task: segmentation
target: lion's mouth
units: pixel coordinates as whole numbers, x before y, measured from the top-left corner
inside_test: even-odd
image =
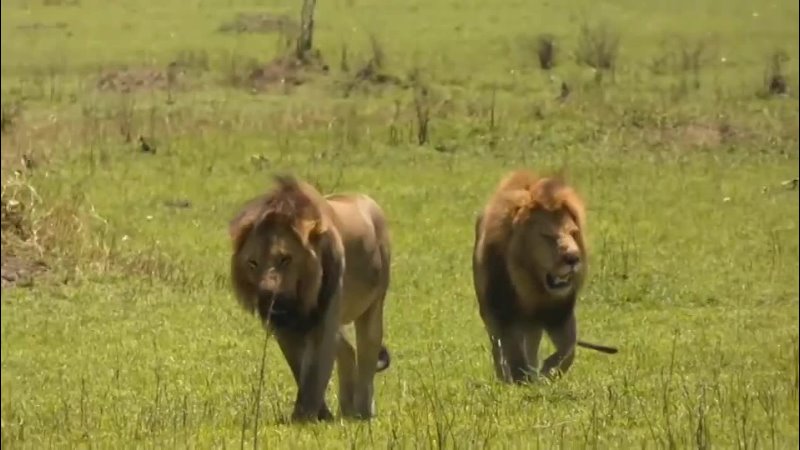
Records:
[[[554,275],[549,273],[546,276],[546,285],[549,290],[563,290],[570,287],[572,283],[572,274],[568,274],[563,276]]]
[[[282,295],[278,295],[268,300],[263,299],[259,302],[258,307],[261,318],[267,322],[280,322],[286,320],[287,316],[291,316],[294,311],[290,305],[292,304],[289,299]]]

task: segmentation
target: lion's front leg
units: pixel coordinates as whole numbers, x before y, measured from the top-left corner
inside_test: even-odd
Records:
[[[504,355],[502,338],[502,330],[494,320],[487,316],[483,317],[486,331],[490,341],[492,361],[497,379],[503,382],[511,382],[511,378],[509,369],[509,365]]]
[[[308,333],[302,360],[298,388],[298,392],[292,417],[296,421],[313,420],[325,401],[325,393],[332,374],[333,366],[336,359],[340,316],[340,308],[343,284],[344,262],[341,248],[337,248],[332,240],[336,235],[321,237],[319,252],[322,274],[319,289],[315,292],[305,292],[306,296],[313,296],[314,303],[322,313],[319,324]]]
[[[529,372],[532,378],[538,375],[539,363],[539,349],[543,333],[543,329],[539,326],[533,325],[525,331],[525,339],[527,355],[528,367]]]
[[[484,322],[492,349],[492,360],[497,378],[504,383],[522,383],[527,379],[529,370],[528,363],[525,353],[525,336],[518,326],[511,324],[501,324],[490,316],[485,316]]]
[[[305,336],[286,332],[276,332],[275,336],[281,350],[289,366],[298,389],[298,394],[300,387],[300,377],[303,358],[306,342]],[[331,420],[333,416],[323,398],[322,406],[318,409],[316,416],[318,420]]]
[[[573,312],[562,325],[555,327],[551,327],[547,328],[547,332],[556,349],[556,351],[545,360],[542,369],[542,374],[547,377],[552,379],[560,376],[566,373],[572,365],[575,355],[575,349],[577,341],[577,329],[575,316]]]
[[[529,373],[529,369],[524,346],[525,342],[524,335],[518,327],[510,324],[499,325],[490,319],[487,328],[492,347],[492,355],[495,367],[496,374],[501,381],[508,383],[522,383],[527,380]]]
[[[530,374],[524,346],[524,335],[520,330],[515,327],[510,327],[502,331],[500,342],[502,354],[508,366],[511,380],[515,383],[522,383],[527,382]]]
[[[308,334],[305,339],[306,343],[303,355],[298,386],[298,392],[292,417],[293,421],[306,421],[318,418],[318,413],[325,403],[325,393],[332,374],[333,367],[336,356],[339,311],[338,298],[332,300],[323,318],[323,322],[319,327]]]

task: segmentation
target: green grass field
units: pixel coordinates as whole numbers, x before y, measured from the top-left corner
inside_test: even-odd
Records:
[[[330,70],[280,71],[268,63],[283,52],[292,35],[282,26],[299,18],[300,0],[160,1],[20,0],[2,2],[2,443],[4,448],[680,448],[793,449],[798,447],[798,190],[798,88],[798,7],[796,2],[580,0],[532,2],[321,0],[317,6],[314,42]],[[363,191],[379,201],[391,220],[394,256],[385,323],[393,367],[377,376],[375,420],[298,426],[287,423],[296,391],[276,343],[267,341],[263,384],[260,376],[265,335],[257,320],[238,308],[228,283],[228,223],[241,204],[267,187],[273,172],[291,171],[329,191]],[[563,170],[587,200],[591,273],[577,310],[583,339],[621,347],[617,356],[581,350],[570,373],[557,383],[512,387],[494,381],[486,337],[473,293],[470,262],[475,216],[504,172],[524,167],[543,172]],[[541,69],[542,43],[555,42],[554,67]],[[327,394],[330,406],[337,409],[335,376]],[[239,13],[250,20],[227,32]]]

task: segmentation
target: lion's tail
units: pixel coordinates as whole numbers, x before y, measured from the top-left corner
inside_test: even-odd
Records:
[[[382,345],[381,348],[378,359],[377,368],[377,372],[381,372],[389,368],[391,363],[391,359],[390,354],[388,350],[385,345]]]
[[[618,352],[618,348],[607,346],[595,344],[579,340],[576,345],[590,349],[609,354],[615,354]]]

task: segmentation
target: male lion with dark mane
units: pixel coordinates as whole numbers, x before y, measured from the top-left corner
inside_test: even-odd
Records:
[[[504,382],[525,382],[541,373],[549,378],[566,373],[572,364],[576,345],[616,354],[616,349],[578,341],[574,307],[586,274],[585,213],[583,203],[577,193],[560,178],[541,178],[527,171],[513,171],[502,180],[476,221],[473,257],[473,274],[480,314],[490,338],[494,365],[497,377]],[[538,351],[543,332],[547,333],[557,350],[543,362],[542,372],[538,372]]]
[[[374,416],[373,383],[375,373],[389,367],[389,353],[383,345],[383,309],[390,278],[390,242],[388,228],[384,214],[376,202],[366,195],[331,195],[324,197],[312,186],[291,176],[277,176],[276,187],[264,195],[248,202],[228,226],[232,242],[231,275],[236,298],[245,309],[259,316],[267,330],[274,335],[294,377],[298,390],[292,417],[294,421],[327,420],[333,418],[325,402],[325,394],[336,358],[339,378],[340,412],[347,417],[367,419]],[[357,351],[344,336],[342,326],[355,322]]]

